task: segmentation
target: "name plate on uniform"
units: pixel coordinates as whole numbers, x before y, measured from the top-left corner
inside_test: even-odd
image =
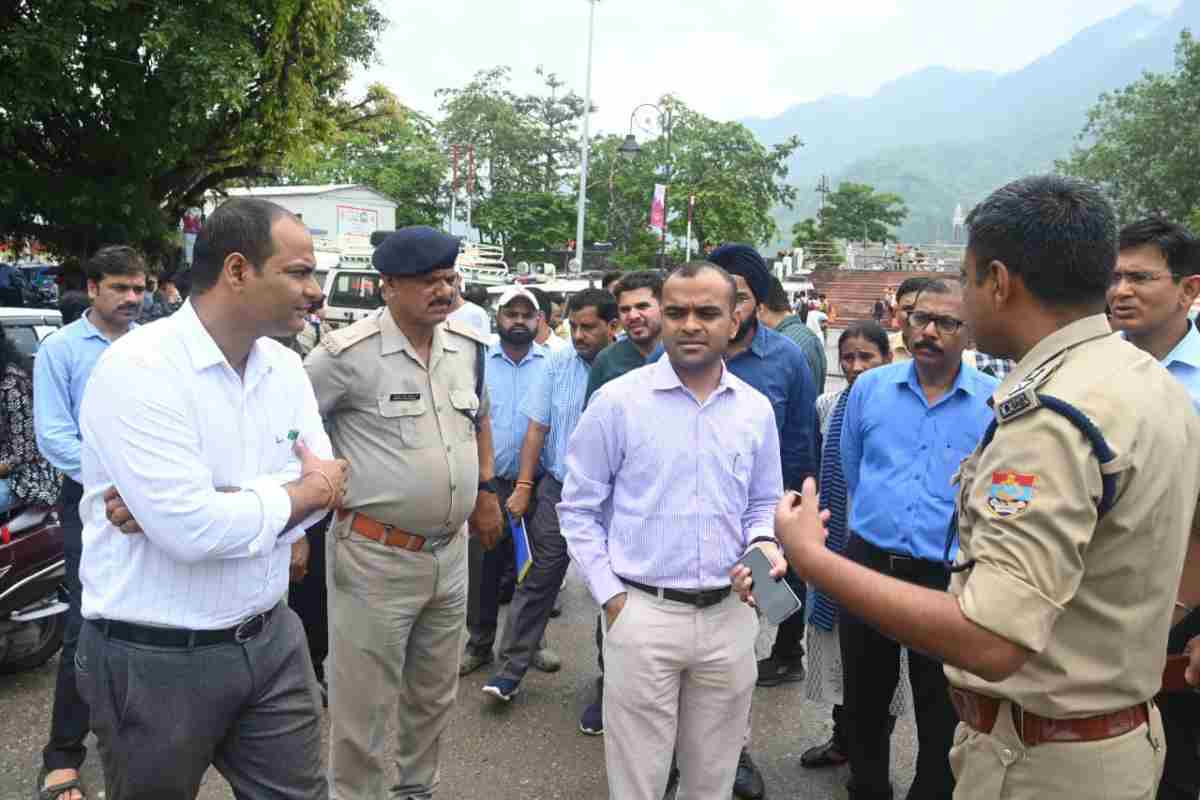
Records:
[[[389,401],[415,401],[421,399],[421,395],[418,391],[417,393],[394,393],[389,395]]]

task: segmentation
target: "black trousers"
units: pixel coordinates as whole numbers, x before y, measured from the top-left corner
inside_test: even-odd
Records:
[[[78,692],[75,671],[75,657],[82,619],[80,611],[81,587],[79,573],[82,550],[82,525],[79,513],[79,504],[83,491],[82,486],[68,477],[64,477],[60,498],[64,539],[65,585],[69,607],[66,618],[65,629],[56,682],[49,741],[43,750],[43,765],[46,770],[77,769],[83,764],[86,756],[84,741],[89,731],[89,708]]]
[[[325,547],[326,533],[333,517],[332,512],[305,531],[310,548],[307,575],[298,583],[290,583],[288,591],[288,604],[301,620],[316,676],[320,681],[324,681],[324,664],[329,651],[328,611],[325,559]]]
[[[1157,795],[1158,800],[1195,800],[1200,794],[1200,693],[1185,691],[1159,694],[1156,700],[1162,715],[1167,746],[1163,777]],[[1180,654],[1189,640],[1200,634],[1200,610],[1192,612],[1171,629],[1168,645],[1168,654]]]
[[[889,706],[899,678],[900,645],[843,609],[839,622],[844,678],[844,698],[842,716],[851,771],[851,800],[878,800],[891,799]],[[958,720],[950,700],[942,662],[910,649],[908,665],[917,724],[919,749],[914,782],[908,796],[912,800],[951,800],[955,781],[947,759]],[[948,587],[949,574],[939,562],[895,557],[852,534],[846,550],[847,557],[867,567],[913,584],[942,591]]]
[[[512,536],[505,507],[515,485],[513,481],[497,477],[495,481],[504,522],[502,539],[493,550],[487,552],[473,536],[468,543],[469,580],[467,622],[469,635],[467,648],[471,653],[484,654],[493,651],[498,625],[501,590],[508,574],[513,573],[512,580],[515,584],[515,556]],[[527,529],[537,510],[538,488],[535,484],[525,517]]]
[[[328,800],[328,791],[321,753],[320,703],[302,626],[294,612],[280,603],[261,633],[244,643],[226,643],[192,648],[139,645],[107,637],[101,625],[91,621],[84,624],[77,654],[77,675],[82,693],[92,702],[92,720],[97,738],[108,800],[193,800],[210,763],[228,780],[237,799],[284,798],[291,800]]]

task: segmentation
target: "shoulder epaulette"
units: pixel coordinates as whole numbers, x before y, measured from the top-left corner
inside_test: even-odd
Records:
[[[490,345],[490,341],[488,337],[471,326],[461,322],[448,319],[445,323],[445,329],[448,331],[470,339],[486,347]]]
[[[1042,405],[1037,393],[1038,387],[1042,385],[1058,366],[1058,360],[1054,360],[1035,369],[1014,386],[995,406],[996,419],[1000,424],[1007,423],[1036,409]]]
[[[334,331],[322,337],[321,344],[331,355],[338,356],[344,351],[381,331],[377,317],[373,316],[355,322],[351,325]]]

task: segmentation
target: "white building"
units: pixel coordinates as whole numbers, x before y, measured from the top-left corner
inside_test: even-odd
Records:
[[[395,230],[395,211],[398,203],[363,184],[326,184],[322,185],[299,185],[234,188],[225,191],[231,197],[255,197],[275,202],[301,217],[314,237],[330,239],[343,248],[368,247],[370,234],[377,230]],[[210,213],[222,199],[212,195],[206,205],[206,212]]]

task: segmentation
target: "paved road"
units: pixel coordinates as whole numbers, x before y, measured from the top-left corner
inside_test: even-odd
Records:
[[[563,656],[564,670],[551,676],[531,671],[520,696],[509,706],[498,705],[479,691],[488,676],[485,669],[464,679],[444,748],[442,797],[477,800],[602,800],[607,797],[602,738],[581,736],[577,728],[578,713],[587,704],[595,675],[595,653],[592,641],[595,609],[580,578],[572,571],[566,586],[564,615],[552,623],[547,640]],[[844,798],[845,768],[819,771],[801,770],[798,757],[805,748],[824,741],[830,733],[829,708],[805,702],[800,683],[755,691],[753,753],[765,775],[769,798]],[[26,800],[33,795],[33,786],[48,725],[57,659],[37,670],[0,680],[0,800]],[[910,718],[900,720],[894,739],[894,780],[900,797],[913,776],[914,732]],[[204,800],[231,799],[229,787],[219,775],[210,771],[200,795]],[[96,759],[90,756],[83,772],[92,787],[103,787]],[[774,634],[765,627],[759,640],[760,657],[766,655]],[[741,738],[736,724],[731,723],[730,740]],[[836,354],[831,350],[831,365],[836,369]],[[831,377],[828,389],[839,386]],[[98,788],[91,797],[104,797]]]

